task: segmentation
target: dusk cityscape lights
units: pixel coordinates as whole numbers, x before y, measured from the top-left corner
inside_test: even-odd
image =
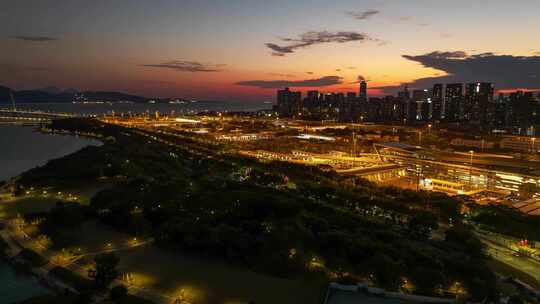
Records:
[[[540,28],[539,0],[508,1],[262,0],[169,0],[147,1],[18,0],[4,2],[0,10],[0,300],[0,304],[444,304],[471,303],[494,304],[532,304],[540,302],[540,44],[534,29]]]

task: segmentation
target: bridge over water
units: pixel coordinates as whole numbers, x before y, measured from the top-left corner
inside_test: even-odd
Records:
[[[78,116],[73,114],[67,113],[60,113],[50,112],[35,110],[29,110],[7,109],[0,109],[0,124],[29,124],[29,125],[45,123],[49,122],[54,119],[77,117]]]

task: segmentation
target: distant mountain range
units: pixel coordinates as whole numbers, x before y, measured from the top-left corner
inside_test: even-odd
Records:
[[[75,100],[76,95],[82,95],[86,101],[95,102],[99,101],[104,102],[116,102],[120,101],[141,102],[146,102],[152,98],[127,94],[120,92],[96,91],[87,91],[79,92],[73,89],[63,90],[53,87],[49,87],[33,90],[26,90],[16,91],[4,86],[0,86],[0,103],[11,103],[10,91],[12,91],[16,103],[37,103],[70,102]],[[156,99],[157,102],[161,101]]]

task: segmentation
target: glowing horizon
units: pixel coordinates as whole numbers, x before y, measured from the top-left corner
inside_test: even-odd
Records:
[[[540,3],[532,0],[516,4],[498,0],[485,4],[466,1],[428,2],[420,0],[396,3],[377,0],[356,1],[344,0],[331,4],[321,0],[279,4],[258,0],[229,3],[208,0],[162,1],[156,3],[121,0],[113,2],[58,1],[46,0],[37,4],[29,0],[6,4],[0,15],[0,37],[4,50],[0,55],[0,84],[18,89],[26,89],[53,86],[66,89],[122,91],[152,97],[177,97],[212,100],[247,101],[274,101],[276,88],[264,88],[242,84],[257,81],[319,81],[316,86],[290,87],[301,92],[314,89],[324,92],[358,92],[357,78],[361,75],[369,81],[369,95],[385,95],[404,83],[424,88],[434,81],[491,81],[499,91],[520,88],[535,90],[540,88],[540,78],[534,71],[540,67],[540,43],[535,38],[533,28],[540,28],[540,20],[534,15],[540,8]],[[503,61],[505,69],[496,74],[490,69]],[[325,83],[328,77],[339,77],[339,81]],[[474,56],[486,53],[493,53],[480,59]],[[509,14],[518,9],[520,14]]]

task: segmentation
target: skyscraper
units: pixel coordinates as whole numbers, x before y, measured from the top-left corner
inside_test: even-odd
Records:
[[[288,87],[283,90],[278,90],[277,95],[277,105],[278,111],[280,116],[287,117],[301,115],[303,109],[301,98],[301,92],[290,91]]]
[[[409,99],[410,99],[410,92],[407,85],[405,85],[403,89],[403,91],[398,92],[398,98],[403,99],[401,100],[405,101]]]
[[[523,127],[524,128],[534,124],[536,119],[536,101],[532,92],[517,91],[510,94],[509,99],[508,105],[510,109],[511,113],[511,119],[510,123],[515,126]]]
[[[319,115],[321,111],[322,101],[319,91],[315,90],[309,90],[311,91],[307,91],[307,96],[304,101],[304,108],[309,112],[308,114],[313,116],[314,115]]]
[[[494,87],[492,83],[479,83],[468,83],[466,86],[465,95],[464,116],[466,120],[479,123],[483,125],[489,123],[492,117],[493,111],[493,101]]]
[[[413,119],[421,121],[426,121],[429,117],[429,109],[431,102],[431,97],[428,90],[413,90],[412,95],[412,102],[416,104],[416,113],[413,113],[412,110],[414,107],[409,110],[411,110],[409,119]]]
[[[357,94],[354,92],[347,92],[345,98],[341,104],[340,107],[339,115],[339,119],[343,121],[354,121],[356,117],[355,113],[355,109],[357,101]]]
[[[367,91],[367,84],[365,80],[362,80],[360,83],[359,94],[359,98],[361,102],[365,102],[368,100]]]
[[[411,104],[410,97],[410,92],[407,85],[405,85],[403,89],[403,90],[398,92],[398,103],[400,104],[401,114],[401,119],[404,123],[408,121],[411,122],[410,117],[410,115],[413,111],[416,112],[416,108],[414,105],[414,109],[411,109],[412,105]]]
[[[319,97],[319,91],[315,90],[311,90],[307,92],[307,99],[310,100],[317,100]]]
[[[437,121],[441,119],[441,117],[443,110],[443,85],[441,84],[435,84],[433,87],[432,91],[431,100],[431,106],[429,112],[429,120],[432,121]]]
[[[454,83],[452,84],[447,84],[445,90],[443,111],[441,116],[443,120],[450,121],[457,121],[461,119],[462,108],[463,90],[463,84],[459,83]]]

